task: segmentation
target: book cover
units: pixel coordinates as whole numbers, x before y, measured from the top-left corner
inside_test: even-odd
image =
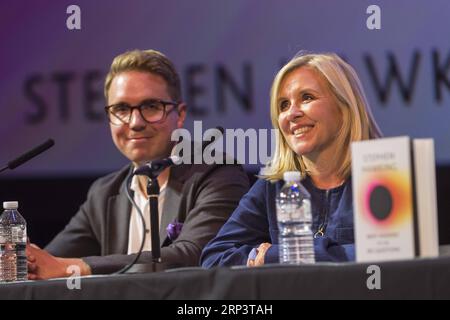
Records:
[[[438,250],[434,152],[432,139],[423,139],[412,142],[409,137],[396,137],[356,142],[352,143],[352,174],[355,232],[356,260],[362,262],[408,259],[420,256],[436,256]],[[427,152],[417,152],[421,149]],[[416,176],[420,177],[420,182]],[[423,187],[424,182],[427,187]]]

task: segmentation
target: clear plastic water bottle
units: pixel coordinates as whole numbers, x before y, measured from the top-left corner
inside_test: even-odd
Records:
[[[0,217],[0,282],[23,281],[27,280],[27,265],[26,248],[27,236],[26,221],[20,214],[18,211],[18,201],[3,202],[4,213]]]
[[[315,259],[313,238],[313,234],[311,229],[312,220],[310,194],[300,183],[301,177],[300,172],[293,171],[284,173],[285,184],[280,191],[276,198],[277,216],[279,231],[279,253],[280,263],[285,264],[299,264],[314,263]]]

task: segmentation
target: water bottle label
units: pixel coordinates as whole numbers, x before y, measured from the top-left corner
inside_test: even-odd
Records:
[[[291,204],[279,205],[277,209],[277,218],[279,222],[293,221],[304,221],[306,222],[311,221],[311,212],[309,202],[303,201],[304,204],[301,206],[295,204]]]

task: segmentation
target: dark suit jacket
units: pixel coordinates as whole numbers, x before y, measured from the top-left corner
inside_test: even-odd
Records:
[[[186,165],[172,166],[167,186],[160,227],[161,257],[163,262],[184,266],[198,266],[201,252],[206,243],[213,238],[237,206],[240,199],[249,189],[248,177],[240,165]],[[127,255],[131,206],[126,196],[125,182],[132,169],[130,165],[119,171],[98,179],[90,188],[86,201],[64,230],[45,248],[52,254],[59,257],[82,257],[85,262],[89,264],[94,274],[114,272],[131,262],[136,255]],[[184,223],[181,233],[173,244],[167,236],[166,227],[175,219]],[[147,263],[151,261],[151,252],[144,252],[138,262]]]

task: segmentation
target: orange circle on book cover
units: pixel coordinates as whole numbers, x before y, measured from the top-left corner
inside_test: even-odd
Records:
[[[400,173],[390,173],[388,174],[375,174],[367,177],[362,185],[360,201],[360,206],[362,209],[364,218],[368,220],[372,224],[382,227],[393,226],[397,226],[404,223],[412,217],[413,208],[412,207],[412,191],[410,179],[408,175]]]

